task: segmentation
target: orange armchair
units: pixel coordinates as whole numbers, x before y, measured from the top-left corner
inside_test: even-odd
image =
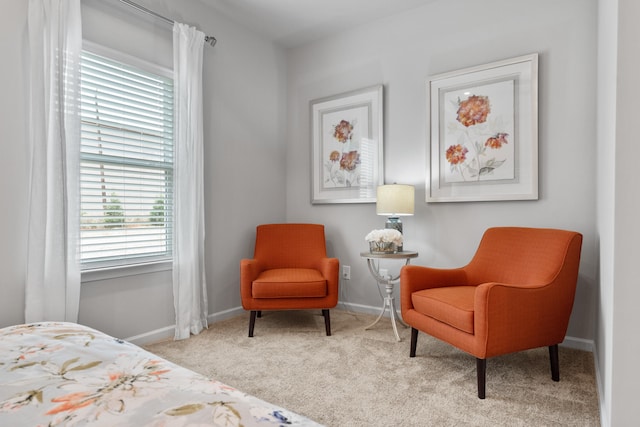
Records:
[[[337,306],[339,277],[339,259],[327,257],[324,226],[316,224],[266,224],[257,226],[254,255],[253,259],[242,259],[240,265],[241,298],[243,308],[250,311],[249,337],[253,336],[256,316],[260,318],[262,310],[321,309],[325,322],[326,335],[331,336],[330,317],[329,309]]]
[[[529,349],[548,346],[553,381],[559,381],[558,344],[564,340],[574,300],[582,241],[582,234],[562,230],[508,227],[498,227],[486,231],[472,260],[465,267],[450,269],[437,269],[412,265],[403,266],[400,281],[401,310],[404,321],[411,326],[410,357],[415,357],[418,331],[424,332],[476,357],[478,398],[485,399],[487,358]]]

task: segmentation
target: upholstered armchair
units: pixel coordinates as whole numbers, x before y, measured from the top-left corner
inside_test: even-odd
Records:
[[[472,260],[464,268],[438,269],[413,265],[403,266],[400,278],[401,310],[404,321],[411,326],[410,357],[415,357],[419,330],[450,344],[476,357],[478,397],[484,400],[486,385],[486,360],[491,357],[541,347],[549,347],[552,380],[559,381],[558,344],[564,340],[574,300],[582,241],[582,234],[565,230],[505,227],[487,229]]]
[[[256,317],[260,317],[263,310],[321,309],[325,322],[326,335],[331,336],[330,317],[329,310],[337,305],[339,277],[339,259],[327,257],[324,226],[317,224],[266,224],[257,226],[254,255],[253,259],[242,259],[240,265],[241,297],[243,308],[250,311],[249,337],[253,336]]]

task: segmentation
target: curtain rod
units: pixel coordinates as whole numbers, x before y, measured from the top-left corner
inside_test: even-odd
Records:
[[[151,15],[172,25],[176,22],[172,20],[155,12],[140,5],[129,0],[121,0],[119,1],[137,10],[146,14]],[[217,43],[217,39],[212,36],[205,35],[205,42],[209,43],[213,47]]]

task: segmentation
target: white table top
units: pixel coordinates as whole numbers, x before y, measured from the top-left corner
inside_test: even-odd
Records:
[[[404,259],[415,258],[418,256],[418,252],[412,251],[403,250],[403,251],[392,253],[372,253],[368,251],[362,252],[360,254],[361,257],[366,258],[395,259]]]

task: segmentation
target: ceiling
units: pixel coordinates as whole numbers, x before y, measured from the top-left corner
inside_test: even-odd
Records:
[[[251,29],[256,33],[287,48],[294,47],[328,36],[335,32],[365,24],[391,15],[409,10],[439,0],[201,0],[238,23]]]

